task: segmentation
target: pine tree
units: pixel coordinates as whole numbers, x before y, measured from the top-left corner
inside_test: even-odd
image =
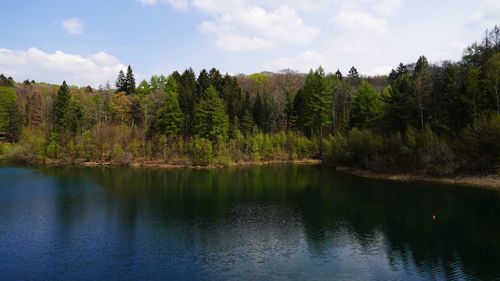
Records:
[[[265,120],[264,111],[264,105],[263,100],[260,93],[258,92],[256,96],[255,102],[253,108],[253,118],[257,126],[261,129],[263,129],[264,125],[264,118]]]
[[[352,106],[352,114],[351,123],[352,127],[356,127],[361,128],[371,123],[379,118],[381,113],[381,101],[378,95],[373,87],[367,82],[363,81],[360,86],[356,95],[354,98]]]
[[[70,108],[71,97],[69,92],[69,88],[64,80],[58,91],[58,94],[54,102],[52,115],[53,119],[53,126],[55,131],[63,131],[69,128],[67,117],[70,111],[69,106]]]
[[[413,89],[411,78],[407,75],[402,75],[392,84],[386,87],[382,96],[382,101],[384,102],[385,114],[384,118],[389,130],[398,131],[403,134],[408,126],[414,126],[416,118],[414,118],[415,108]]]
[[[136,84],[133,72],[131,66],[129,65],[127,69],[127,72],[125,77],[124,90],[128,94],[135,94]]]
[[[210,85],[211,81],[210,77],[208,73],[204,68],[200,73],[197,80],[197,96],[199,97],[203,96],[203,95]]]
[[[340,80],[344,79],[343,78],[343,76],[339,69],[337,69],[337,71],[335,73],[335,77]]]
[[[116,79],[115,86],[117,91],[126,91],[126,80],[125,75],[123,71],[124,70],[120,70],[118,76],[117,81]]]
[[[358,87],[361,81],[359,74],[357,70],[354,66],[352,66],[348,73],[347,78],[352,87]]]
[[[193,133],[194,109],[197,102],[196,95],[197,87],[196,82],[196,78],[193,70],[190,68],[181,73],[183,74],[177,77],[178,93],[178,98],[180,107],[185,116],[185,133],[188,135],[192,135]],[[172,76],[175,78],[178,76],[174,73]]]
[[[167,83],[168,85],[168,89],[165,93],[165,99],[163,107],[159,111],[156,119],[154,125],[155,132],[159,134],[167,137],[171,137],[176,135],[180,133],[183,127],[184,123],[184,115],[180,108],[179,103],[177,96],[177,87],[175,79],[171,76],[170,76]]]
[[[229,121],[228,116],[226,113],[226,106],[214,87],[210,86],[206,91],[202,99],[196,107],[195,112],[195,131],[198,136],[214,141],[218,138],[226,139],[229,127]]]
[[[323,148],[323,128],[329,123],[329,115],[332,98],[332,94],[328,80],[325,75],[324,70],[320,67],[314,72],[310,72],[307,77],[303,88],[304,102],[304,108],[302,120],[307,133],[311,134],[316,132],[320,139],[320,153],[322,156]]]

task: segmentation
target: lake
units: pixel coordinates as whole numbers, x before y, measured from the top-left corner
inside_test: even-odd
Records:
[[[0,280],[500,280],[500,192],[479,188],[441,185],[432,183],[405,183],[366,179],[338,173],[327,167],[283,165],[212,170],[174,169],[86,168],[40,168],[0,167]]]

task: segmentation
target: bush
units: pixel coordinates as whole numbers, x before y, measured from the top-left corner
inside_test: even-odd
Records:
[[[34,130],[26,129],[23,133],[18,144],[14,146],[8,151],[6,151],[6,158],[10,161],[14,162],[35,163],[42,162],[45,158],[45,145],[46,147],[45,137],[44,133],[40,130]]]
[[[471,125],[465,128],[462,132],[460,137],[455,145],[457,151],[464,160],[461,164],[461,169],[471,171],[469,172],[478,171],[485,173],[494,172],[500,167],[500,116],[494,116],[490,118],[478,121],[475,127]]]
[[[212,143],[207,139],[203,138],[195,138],[192,144],[192,165],[197,166],[209,166],[213,161]]]

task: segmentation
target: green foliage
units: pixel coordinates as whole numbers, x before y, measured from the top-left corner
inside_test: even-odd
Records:
[[[53,121],[53,127],[56,132],[69,132],[76,133],[80,131],[83,127],[83,112],[81,106],[77,102],[72,100],[68,87],[65,80],[59,89],[57,96],[54,102],[52,115]]]
[[[208,166],[213,163],[213,158],[212,143],[210,140],[203,138],[195,138],[192,144],[192,165],[197,166]]]
[[[229,125],[229,121],[226,112],[226,107],[223,100],[219,97],[217,92],[213,86],[210,86],[205,93],[202,99],[195,108],[195,129],[198,136],[214,141],[218,138],[226,138],[228,133]]]
[[[369,125],[373,122],[378,120],[382,113],[382,108],[381,101],[379,96],[371,85],[364,80],[358,90],[357,94],[354,98],[352,108],[352,119],[351,117],[352,126],[360,128]]]
[[[315,72],[310,72],[307,77],[301,93],[303,96],[303,114],[302,118],[304,127],[307,132],[311,133],[315,130],[320,133],[321,133],[323,127],[329,123],[329,112],[331,104],[331,92],[329,83],[322,68],[318,68]]]
[[[0,74],[0,87],[14,87],[14,83],[15,83],[12,77],[7,78],[2,74]]]
[[[176,84],[175,80],[171,77],[169,77],[169,83],[170,85],[165,93],[165,99],[163,107],[160,110],[154,124],[155,133],[162,135],[169,136],[179,135],[184,124],[184,115],[180,108],[179,103],[177,97],[176,88]]]
[[[464,160],[463,166],[470,171],[474,171],[489,172],[498,170],[500,163],[500,117],[495,116],[488,119],[477,120],[476,126],[467,126],[462,132],[460,137],[457,142],[457,151]]]
[[[21,135],[23,119],[17,102],[16,92],[14,88],[0,87],[0,133],[4,133],[7,139],[11,141],[17,141]]]

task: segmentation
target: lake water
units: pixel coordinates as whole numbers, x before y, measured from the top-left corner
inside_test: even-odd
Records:
[[[422,183],[399,183],[365,179],[337,173],[331,169],[312,166],[268,166],[214,170],[188,170],[71,168],[28,168],[0,167],[0,280],[500,280],[500,192],[475,188]]]

